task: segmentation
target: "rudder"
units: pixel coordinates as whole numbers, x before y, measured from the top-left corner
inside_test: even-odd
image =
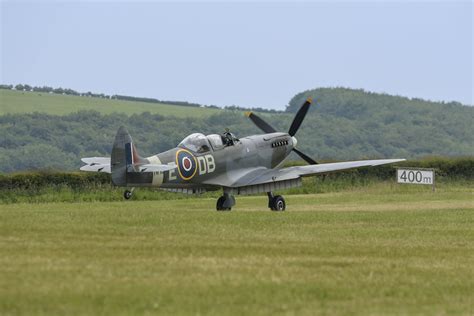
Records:
[[[134,167],[136,164],[145,163],[144,159],[139,156],[132,139],[130,135],[125,127],[121,126],[117,132],[114,142],[111,155],[111,167],[112,181],[114,185],[121,186],[127,186],[127,172],[135,172]]]

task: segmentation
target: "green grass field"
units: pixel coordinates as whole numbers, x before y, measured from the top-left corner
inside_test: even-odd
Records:
[[[232,212],[215,212],[215,199],[209,198],[151,201],[20,204],[0,205],[0,315],[42,315],[65,314],[75,315],[178,314],[247,315],[262,314],[309,315],[321,314],[390,315],[420,314],[431,315],[472,315],[474,311],[474,208],[472,187],[444,187],[435,192],[414,187],[375,186],[345,192],[287,196],[288,211],[279,213],[266,210],[266,197],[238,197],[236,206]]]
[[[202,117],[211,115],[220,111],[219,109],[205,108],[201,108],[163,104],[105,99],[53,94],[34,92],[24,92],[0,89],[0,115],[8,114],[41,112],[50,114],[63,115],[83,110],[94,110],[104,114],[109,114],[115,112],[129,114],[148,112],[155,114],[160,114],[166,116],[172,115],[178,117]]]

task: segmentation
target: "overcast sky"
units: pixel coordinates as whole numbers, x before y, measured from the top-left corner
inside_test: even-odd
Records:
[[[181,100],[222,106],[233,105],[282,109],[296,93],[312,88],[341,86],[433,100],[456,101],[473,105],[473,1],[416,2],[404,1],[386,3],[370,2],[267,2],[237,2],[226,4],[211,2],[99,2],[43,2],[1,1],[1,83],[22,83],[70,88],[77,90],[158,98],[164,100]]]

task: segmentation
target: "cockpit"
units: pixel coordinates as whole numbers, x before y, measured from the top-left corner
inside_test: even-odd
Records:
[[[209,142],[205,135],[204,135],[200,133],[194,133],[189,135],[181,141],[178,145],[179,147],[183,147],[188,149],[194,152],[200,153],[210,151]]]
[[[211,134],[206,136],[201,133],[194,133],[189,135],[181,141],[178,145],[178,147],[182,147],[190,150],[197,153],[204,153],[210,151],[211,146],[213,150],[218,150],[223,148],[227,146],[233,146],[237,140],[234,135],[227,131],[224,135],[215,134]]]

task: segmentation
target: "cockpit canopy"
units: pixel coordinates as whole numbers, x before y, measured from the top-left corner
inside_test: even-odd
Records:
[[[210,134],[212,135],[207,135],[207,137],[211,145],[214,150],[221,148],[224,146],[223,140],[221,135],[215,134]]]
[[[189,135],[180,142],[178,146],[183,147],[195,152],[204,152],[209,151],[209,143],[205,135],[204,135],[200,133],[194,133]]]
[[[201,153],[208,152],[210,149],[210,144],[214,150],[222,148],[224,146],[222,136],[217,134],[213,134],[206,136],[201,133],[194,133],[189,135],[181,141],[178,145],[178,147],[183,147],[190,150],[194,152]]]

